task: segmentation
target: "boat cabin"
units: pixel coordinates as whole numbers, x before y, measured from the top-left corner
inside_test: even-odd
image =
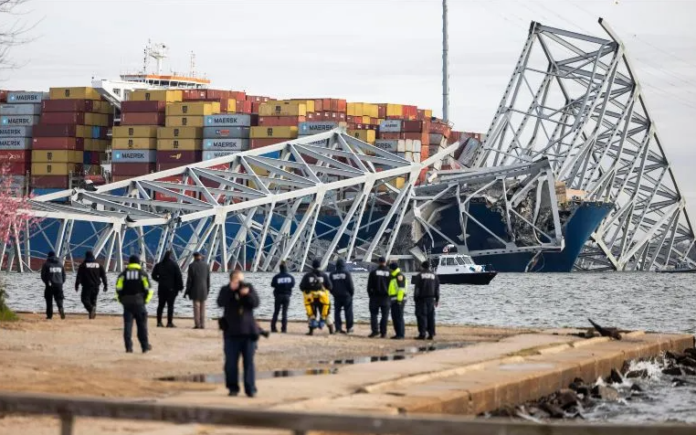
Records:
[[[467,255],[454,253],[456,254],[442,254],[439,258],[437,270],[438,275],[443,274],[454,274],[480,272],[484,272],[484,267],[477,265],[471,257]]]

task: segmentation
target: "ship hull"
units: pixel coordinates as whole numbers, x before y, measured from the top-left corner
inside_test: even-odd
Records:
[[[496,272],[473,272],[475,273],[451,274],[437,274],[440,284],[467,285],[488,285],[498,273]]]

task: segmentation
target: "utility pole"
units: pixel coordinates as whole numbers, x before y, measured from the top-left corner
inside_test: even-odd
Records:
[[[443,71],[442,70],[443,78],[443,120],[448,123],[449,120],[449,91],[448,54],[449,50],[448,33],[448,9],[447,0],[443,0],[442,4],[443,14]]]

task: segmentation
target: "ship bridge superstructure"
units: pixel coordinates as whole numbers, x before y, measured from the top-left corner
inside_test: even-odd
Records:
[[[654,120],[650,115],[645,95],[623,44],[607,24],[600,19],[600,24],[606,32],[605,37],[595,37],[532,23],[529,35],[477,158],[477,166],[491,168],[534,161],[542,157],[548,158],[556,177],[579,197],[587,201],[607,201],[615,207],[592,235],[575,266],[580,269],[637,270],[659,269],[687,260],[693,267],[694,232],[687,212],[685,199],[679,189]]]

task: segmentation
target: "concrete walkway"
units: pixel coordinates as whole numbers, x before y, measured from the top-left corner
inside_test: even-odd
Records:
[[[463,348],[444,350],[416,356],[410,359],[339,367],[338,374],[269,379],[258,381],[259,395],[252,400],[244,397],[228,398],[223,385],[214,391],[187,393],[159,400],[160,403],[227,406],[247,406],[269,409],[324,412],[358,412],[383,414],[434,413],[473,415],[541,397],[566,387],[577,376],[589,381],[609,374],[612,368],[619,369],[626,360],[654,356],[666,350],[679,351],[694,346],[694,337],[689,335],[646,334],[635,332],[625,336],[622,341],[611,341],[607,338],[581,339],[576,336],[548,334],[523,334],[507,338],[495,343],[482,343]]]

